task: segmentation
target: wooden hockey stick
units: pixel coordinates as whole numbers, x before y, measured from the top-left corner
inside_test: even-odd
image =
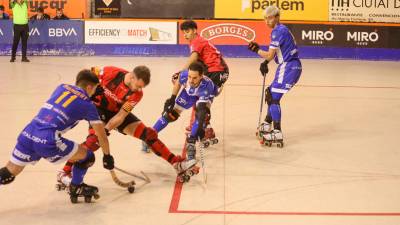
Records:
[[[151,181],[149,177],[142,171],[139,172],[144,176],[142,176],[129,172],[117,167],[114,167],[114,169],[123,173],[131,176],[142,180],[146,182],[146,183],[150,183]]]
[[[133,186],[136,185],[135,181],[133,180],[129,182],[124,182],[119,179],[116,174],[114,170],[110,170],[110,173],[113,180],[117,185],[125,188],[128,188]]]

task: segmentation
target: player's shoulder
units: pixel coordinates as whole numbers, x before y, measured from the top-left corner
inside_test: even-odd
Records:
[[[127,73],[128,71],[124,69],[118,67],[112,66],[106,66],[101,70],[101,74],[99,75],[112,75],[116,74],[120,72]]]
[[[282,24],[278,24],[272,31],[272,34],[283,34],[288,32],[288,27]]]
[[[203,88],[204,89],[209,90],[214,89],[214,84],[212,80],[208,77],[207,76],[203,76],[202,82],[201,84]]]

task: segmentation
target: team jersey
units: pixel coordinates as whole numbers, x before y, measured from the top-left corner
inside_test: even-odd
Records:
[[[94,101],[97,107],[113,112],[118,112],[122,107],[125,111],[130,112],[142,98],[143,94],[142,90],[132,92],[130,89],[124,82],[125,75],[129,72],[120,68],[109,66],[104,68],[100,71],[99,75],[101,87],[104,89],[104,93],[96,96],[95,97]]]
[[[211,79],[205,76],[204,75],[202,79],[200,82],[199,86],[195,88],[191,87],[189,83],[188,82],[188,71],[186,70],[180,74],[179,82],[182,85],[189,96],[195,96],[199,98],[197,102],[209,102],[214,98],[217,93],[218,90]]]
[[[293,60],[297,60],[299,59],[297,46],[293,36],[289,29],[284,25],[283,24],[279,24],[272,30],[271,37],[271,42],[269,47],[277,50],[275,57],[275,61],[277,64],[281,64],[285,62],[289,62]]]
[[[193,39],[190,43],[190,48],[191,52],[197,52],[199,55],[199,60],[203,62],[207,67],[208,68],[208,72],[213,72],[224,71],[226,70],[226,66],[222,58],[222,56],[220,52],[207,40],[199,35],[197,35],[195,39]]]
[[[48,101],[43,105],[36,117],[32,120],[31,124],[35,125],[39,129],[53,129],[60,133],[64,133],[78,124],[79,120],[85,120],[91,123],[101,123],[100,119],[95,106],[91,101],[89,97],[85,91],[79,87],[66,84],[60,84],[52,94]]]

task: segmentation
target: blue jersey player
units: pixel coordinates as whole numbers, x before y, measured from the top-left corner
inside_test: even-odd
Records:
[[[80,120],[84,120],[88,121],[95,131],[104,154],[103,161],[103,166],[110,170],[114,168],[114,162],[113,158],[110,154],[108,139],[103,124],[100,119],[95,106],[91,103],[90,96],[93,95],[99,83],[97,76],[89,70],[81,70],[76,77],[76,86],[72,85],[64,84],[59,85],[48,100],[42,107],[39,112],[18,136],[17,143],[13,151],[10,159],[6,166],[0,169],[0,185],[10,184],[20,172],[21,173],[25,166],[29,164],[34,164],[43,158],[54,164],[62,163],[68,160],[74,160],[72,181],[70,187],[70,197],[72,202],[76,203],[78,195],[87,197],[96,196],[98,191],[97,187],[89,185],[83,183],[83,178],[86,173],[88,168],[94,164],[95,157],[92,151],[84,144],[78,144],[63,137],[63,134],[74,127]]]
[[[264,122],[259,126],[259,132],[262,136],[264,141],[268,143],[277,142],[281,144],[277,146],[283,147],[283,137],[281,127],[281,112],[280,101],[283,95],[289,91],[298,81],[301,75],[302,70],[302,66],[298,56],[298,51],[294,37],[288,28],[284,25],[280,23],[280,10],[275,6],[270,6],[266,8],[264,17],[266,24],[272,29],[270,46],[268,51],[261,50],[258,44],[254,42],[249,42],[249,49],[267,60],[260,65],[260,70],[264,77],[268,71],[268,62],[274,59],[278,66],[273,82],[267,89],[265,93],[267,105],[268,105],[267,115]],[[273,130],[271,125],[273,121]]]
[[[210,111],[210,107],[213,100],[218,91],[218,87],[214,84],[212,80],[204,75],[204,68],[200,62],[192,62],[188,69],[180,73],[179,78],[179,82],[175,82],[172,95],[169,99],[167,99],[164,105],[164,111],[161,118],[159,118],[153,128],[159,132],[166,127],[169,123],[177,120],[183,110],[189,109],[194,105],[196,108],[195,120],[187,139],[187,160],[195,160],[196,150],[195,145],[197,141],[204,138],[204,129],[206,124],[206,120],[209,120]]]

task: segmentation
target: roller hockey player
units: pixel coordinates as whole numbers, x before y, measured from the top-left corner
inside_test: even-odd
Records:
[[[226,82],[229,76],[229,71],[228,67],[223,58],[221,54],[216,47],[207,40],[199,35],[197,32],[197,23],[191,20],[183,22],[180,26],[185,38],[189,42],[191,54],[188,60],[181,70],[173,75],[172,79],[173,83],[177,82],[180,73],[187,70],[192,63],[199,61],[204,65],[206,69],[204,75],[211,79],[218,88],[218,92],[217,95],[221,93],[223,88],[224,83]],[[217,143],[214,130],[209,123],[208,120],[205,131],[205,138],[204,143],[208,143],[203,147],[208,147],[209,144],[213,144]],[[195,117],[195,111],[193,108],[190,124],[186,129],[187,132],[190,133]],[[142,150],[146,152],[149,149],[144,144]]]
[[[90,202],[93,197],[98,198],[98,191],[97,187],[83,183],[83,179],[89,167],[93,165],[95,158],[93,152],[84,145],[76,143],[61,136],[75,126],[81,120],[88,120],[99,139],[99,144],[104,152],[103,161],[103,167],[110,170],[114,168],[114,162],[113,158],[110,154],[109,145],[104,126],[100,119],[95,107],[91,102],[90,97],[95,91],[99,83],[98,77],[89,70],[81,70],[77,76],[76,81],[76,86],[72,85],[64,84],[59,85],[31,122],[26,126],[20,134],[10,160],[5,167],[0,169],[0,185],[10,184],[27,164],[36,164],[42,157],[55,164],[64,162],[69,159],[72,165],[72,180],[69,190],[71,201],[75,204],[80,196],[85,197],[85,202]]]
[[[279,65],[275,74],[275,78],[270,86],[266,89],[265,93],[266,101],[268,106],[266,118],[259,128],[259,132],[258,133],[264,144],[270,146],[274,143],[278,143],[278,147],[283,147],[283,136],[281,128],[281,112],[280,101],[283,95],[289,91],[298,81],[301,75],[302,70],[302,66],[298,56],[298,51],[294,37],[288,28],[284,25],[280,23],[280,10],[275,6],[270,6],[266,8],[264,17],[266,24],[273,29],[271,35],[271,42],[268,51],[261,50],[258,44],[254,42],[249,43],[249,49],[266,59],[260,66],[260,70],[264,77],[268,71],[268,62],[274,59],[277,64]],[[273,130],[271,125],[273,121]]]
[[[188,170],[196,170],[195,166],[196,160],[185,160],[181,157],[173,154],[158,137],[158,133],[153,128],[145,126],[143,122],[131,112],[140,101],[143,95],[142,89],[150,83],[150,70],[145,66],[136,66],[133,71],[129,72],[124,69],[108,66],[101,69],[97,68],[91,68],[98,74],[101,83],[92,99],[96,107],[102,121],[106,124],[105,127],[107,133],[114,129],[123,134],[128,135],[140,139],[150,146],[154,153],[161,157],[173,166],[178,174],[184,173]],[[70,163],[68,162],[58,176],[58,182],[68,185],[70,173]],[[96,134],[95,136],[89,128],[89,136],[84,144],[91,147],[94,151],[98,148]]]
[[[198,62],[194,62],[189,66],[189,70],[180,73],[178,80],[174,85],[172,94],[170,98],[165,101],[163,114],[161,116],[153,127],[159,132],[165,128],[169,123],[177,120],[183,110],[188,109],[194,106],[196,107],[196,112],[195,119],[191,131],[186,140],[187,144],[186,148],[187,150],[187,156],[188,160],[196,160],[196,142],[203,139],[205,134],[205,127],[210,117],[210,107],[213,100],[218,91],[218,89],[210,79],[204,75],[204,68],[202,64]]]

